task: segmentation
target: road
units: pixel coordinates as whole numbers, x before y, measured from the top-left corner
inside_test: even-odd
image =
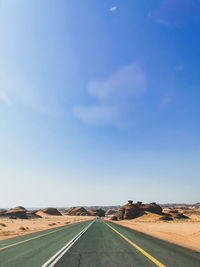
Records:
[[[5,240],[0,242],[0,267],[51,267],[49,266],[61,267],[65,266],[70,267],[131,267],[136,266],[140,267],[145,266],[149,267],[154,266],[165,267],[163,266],[180,267],[200,267],[200,253],[176,245],[133,230],[116,224],[98,219],[98,220],[89,221],[63,226],[56,228],[23,236]]]

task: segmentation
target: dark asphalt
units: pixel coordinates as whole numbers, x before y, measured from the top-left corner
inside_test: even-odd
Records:
[[[55,266],[60,267],[66,266],[73,267],[131,267],[135,266],[140,267],[144,266],[149,267],[157,265],[150,260],[120,236],[112,230],[100,220],[97,220],[88,230],[86,234],[82,236],[80,240],[68,251]],[[200,253],[178,246],[150,236],[141,233],[125,227],[114,224],[109,222],[110,225],[144,250],[164,265],[174,267],[200,267]]]
[[[157,265],[150,259],[107,225],[101,220],[96,220],[91,226],[73,245],[55,265],[57,267],[115,267],[130,267],[135,266],[140,267],[145,266],[190,267],[200,267],[200,253],[169,243],[133,230],[110,222],[106,222],[125,237],[151,256],[162,265]],[[0,242],[0,267],[40,267],[45,263],[72,239],[88,225],[91,221],[74,224],[53,229],[3,241]],[[25,240],[29,240],[24,243],[18,243]],[[17,244],[10,247],[6,246]],[[39,237],[31,240],[30,239]]]

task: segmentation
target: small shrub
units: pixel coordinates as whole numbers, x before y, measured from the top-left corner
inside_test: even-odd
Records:
[[[20,229],[18,230],[26,231],[28,229],[22,226],[18,228]]]
[[[69,222],[65,222],[65,224],[69,224]]]
[[[7,227],[6,224],[2,223],[0,223],[1,226],[6,227]]]
[[[55,223],[51,223],[47,225],[52,226],[56,225],[56,223]]]

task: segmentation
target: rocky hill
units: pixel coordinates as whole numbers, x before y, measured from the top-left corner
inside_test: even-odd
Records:
[[[157,214],[162,214],[162,208],[154,202],[153,202],[149,204],[142,204],[142,202],[133,203],[133,201],[129,199],[128,203],[123,206],[119,208],[115,215],[110,219],[115,220],[126,220],[133,219],[140,216],[144,214],[145,210],[146,211]]]
[[[90,216],[90,214],[85,208],[81,207],[71,207],[73,208],[69,208],[65,210],[65,214],[67,215],[78,216]]]

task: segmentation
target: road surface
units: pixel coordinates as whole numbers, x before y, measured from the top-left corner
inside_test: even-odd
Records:
[[[200,253],[176,245],[147,235],[113,223],[98,219],[85,222],[81,222],[23,236],[5,240],[0,242],[0,267],[61,267],[65,266],[70,267],[134,267],[132,266],[140,267],[145,266],[149,267],[156,266],[162,267],[166,266],[175,267],[200,267]]]

